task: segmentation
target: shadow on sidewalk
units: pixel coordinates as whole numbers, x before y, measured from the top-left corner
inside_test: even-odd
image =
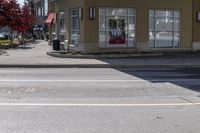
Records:
[[[34,44],[35,45],[39,43],[40,42],[36,41],[34,42],[26,43],[22,45],[17,46],[19,47],[11,48],[12,50],[16,50],[20,49],[23,50],[27,50],[35,48]]]
[[[41,40],[34,40],[36,41],[27,42],[18,46],[18,47],[12,49],[20,49],[24,50],[31,49],[35,48],[35,46],[33,46],[41,42]]]
[[[0,56],[8,56],[8,54],[6,50],[4,50],[0,49]]]
[[[25,45],[21,45],[15,48],[16,51],[18,49],[25,50],[36,48],[30,45],[32,44],[27,44]]]

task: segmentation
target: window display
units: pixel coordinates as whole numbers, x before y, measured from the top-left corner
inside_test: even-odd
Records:
[[[125,20],[123,19],[111,19],[109,20],[110,34],[110,39],[109,43],[112,44],[125,44],[126,42],[125,25],[126,27]]]
[[[100,47],[133,47],[135,43],[135,11],[134,9],[114,8],[100,8],[99,15],[100,13],[99,19],[100,17],[99,24],[99,37]]]

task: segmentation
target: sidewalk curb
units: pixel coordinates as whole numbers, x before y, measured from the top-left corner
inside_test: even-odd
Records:
[[[155,57],[162,56],[165,54],[161,53],[153,53],[137,54],[108,54],[92,55],[88,55],[74,54],[76,55],[70,54],[70,55],[68,54],[67,56],[66,52],[55,52],[49,51],[51,52],[47,52],[47,55],[54,57],[63,58],[72,58],[87,59],[106,59],[121,58],[129,58],[144,57]]]
[[[136,65],[120,64],[110,64],[112,65],[108,64],[71,64],[67,65],[63,64],[59,64],[55,65],[56,64],[24,64],[26,65],[12,64],[7,65],[3,64],[0,64],[0,68],[200,68],[200,64],[198,65],[178,65],[176,64],[172,65],[174,64],[168,65]]]

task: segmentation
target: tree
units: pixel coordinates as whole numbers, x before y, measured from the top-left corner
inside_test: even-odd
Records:
[[[24,35],[24,34],[28,32],[32,29],[34,22],[34,16],[32,12],[31,8],[28,3],[24,3],[24,5],[21,9],[20,7],[16,0],[0,0],[0,28],[2,27],[9,26],[7,27],[11,28],[11,33],[13,29],[14,30],[15,30]]]
[[[24,5],[21,9],[20,18],[20,23],[18,23],[17,28],[16,30],[20,32],[20,33],[24,33],[29,32],[32,28],[34,24],[35,20],[34,15],[32,13],[31,7],[28,5],[30,4],[24,3]]]
[[[0,0],[1,5],[0,6],[0,27],[4,27],[7,26],[11,28],[12,29],[14,29],[19,22],[20,20],[20,7],[16,0]]]

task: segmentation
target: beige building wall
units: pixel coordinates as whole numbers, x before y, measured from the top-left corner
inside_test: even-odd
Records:
[[[57,19],[56,17],[57,21],[56,19],[57,23],[57,36],[59,32],[58,30],[59,30],[58,26],[59,28],[59,17],[58,13],[61,12],[65,12],[66,20],[65,19],[66,24],[66,28],[65,39],[69,40],[69,42],[71,41],[70,38],[70,11],[69,13],[70,9],[75,8],[83,7],[83,1],[81,0],[56,0],[55,3],[56,1],[55,6],[55,10],[57,14]],[[82,43],[84,40],[84,29],[83,25],[84,21],[81,20],[80,22],[81,24],[80,28],[81,32],[80,34],[81,38],[80,39]]]
[[[193,16],[193,51],[200,51],[200,22],[197,22],[197,12],[200,12],[200,1],[198,0],[192,0],[194,1]]]
[[[181,10],[181,45],[180,49],[186,49],[190,50],[192,47],[192,27],[193,5],[193,1],[191,0],[85,0],[84,3],[84,29],[85,27],[84,36],[84,43],[80,45],[82,45],[82,50],[84,50],[87,52],[107,52],[118,51],[122,52],[124,51],[129,52],[127,51],[132,52],[136,50],[135,48],[122,48],[118,49],[114,48],[99,48],[99,15],[98,13],[99,7],[103,7],[130,8],[135,8],[137,13],[136,20],[136,30],[137,50],[139,50],[146,51],[148,46],[149,36],[149,9],[176,9]],[[89,20],[89,8],[91,7],[95,7],[96,9],[96,19],[94,20]],[[160,50],[164,50],[166,49],[162,49]],[[169,49],[172,50],[174,49]]]

